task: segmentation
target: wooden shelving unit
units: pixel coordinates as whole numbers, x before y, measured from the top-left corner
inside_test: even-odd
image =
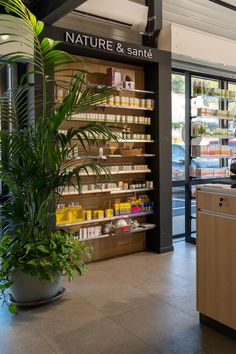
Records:
[[[143,227],[145,226],[140,225],[140,227],[136,228],[136,229],[129,232],[115,233],[100,235],[102,236],[91,238],[93,239],[82,239],[80,240],[84,242],[94,240],[98,240],[102,238],[115,237],[121,237],[121,236],[125,237],[130,234],[135,234],[146,231],[155,229],[156,227],[156,225],[154,224],[150,224],[150,225]]]
[[[151,215],[155,212],[150,211],[150,212],[137,213],[120,215],[107,218],[95,219],[82,221],[78,222],[74,222],[65,224],[60,224],[59,226],[62,228],[71,227],[69,228],[73,227],[85,225],[95,224],[99,223],[108,222],[121,219],[130,218],[136,218],[145,216],[150,215]]]
[[[106,238],[126,236],[130,237],[135,235],[135,247],[137,247],[137,234],[139,234],[140,242],[140,251],[146,249],[146,232],[156,229],[156,224],[147,222],[147,216],[154,215],[154,211],[145,211],[145,212],[122,214],[113,216],[75,222],[59,224],[58,227],[65,229],[69,228],[79,233],[80,228],[89,227],[96,225],[101,225],[101,235],[94,237],[86,238],[81,241],[86,242],[98,242],[103,239],[104,243]],[[123,167],[122,162],[125,161],[125,165],[133,166],[133,159],[137,160],[136,166],[148,166],[148,157],[155,157],[155,154],[147,152],[147,144],[154,144],[156,137],[149,134],[151,139],[120,139],[115,143],[119,149],[125,144],[131,144],[142,149],[142,153],[137,155],[129,156],[124,156],[115,153],[98,156],[93,154],[94,148],[89,149],[87,156],[74,156],[75,161],[79,162],[83,159],[94,161],[95,159],[99,163],[108,168],[114,164],[114,159],[120,159],[116,166],[121,166],[121,170],[111,171],[110,175],[120,179],[124,184],[127,179],[129,184],[136,178],[146,181],[146,174],[152,174],[151,168],[142,168],[138,169],[134,165],[133,169]],[[127,188],[123,190],[116,188],[105,188],[82,191],[79,193],[62,193],[62,199],[78,201],[85,210],[98,210],[113,209],[116,202],[123,203],[127,201],[127,195],[132,196],[147,194],[152,202],[155,188],[139,188],[133,189]],[[153,98],[155,92],[144,89],[145,81],[145,74],[142,67],[126,65],[122,65],[120,69],[124,74],[126,72],[135,79],[138,89],[132,90],[116,90],[116,95],[123,95],[124,92],[131,97]],[[138,220],[141,225],[145,221],[146,227],[138,227],[131,232],[110,234],[104,233],[104,226],[109,223],[132,218]],[[102,108],[106,115],[106,110],[113,111],[119,110],[123,117],[127,109],[135,111],[134,116],[143,115],[143,111],[153,111],[155,108],[134,107],[123,105],[100,104],[91,111],[92,112]],[[62,127],[62,131],[74,126],[83,126],[90,122],[89,118],[85,120],[70,120]],[[131,127],[129,132],[132,134],[146,135],[146,123],[140,123]],[[96,60],[96,71],[104,73],[111,64],[102,61]],[[95,177],[93,173],[81,172],[80,174],[81,178],[89,178],[92,184]],[[95,62],[92,63],[86,59],[88,70],[94,70]],[[100,175],[101,183],[107,173],[101,171]],[[101,140],[102,145],[106,150],[106,144],[111,142]],[[118,122],[124,129],[127,122]],[[157,178],[153,183],[156,187],[158,184]],[[96,259],[100,258],[97,250],[96,255]],[[129,243],[129,252],[133,249]],[[115,67],[118,63],[112,63]],[[75,138],[75,143],[79,144]],[[102,199],[98,197],[102,194]],[[116,129],[114,124],[113,130]]]
[[[99,104],[98,107],[110,108],[117,109],[127,109],[134,110],[149,111],[153,111],[153,109],[152,108],[138,107],[131,106],[119,105],[115,105],[103,104]]]
[[[138,189],[129,189],[125,190],[115,189],[103,189],[105,190],[99,189],[93,190],[83,191],[76,193],[68,193],[64,192],[63,191],[62,196],[75,196],[89,194],[98,194],[102,193],[117,194],[128,194],[140,192],[146,192],[154,190],[153,188],[142,188]]]
[[[171,59],[170,53],[161,51],[155,48],[145,47],[140,46],[140,51],[147,49],[153,53],[149,58],[142,56],[131,56],[127,53],[120,54],[115,51],[102,51],[96,48],[83,47],[79,44],[65,42],[66,29],[47,27],[47,36],[61,41],[60,47],[75,55],[84,56],[76,64],[79,70],[84,69],[85,62],[87,72],[105,74],[108,67],[114,67],[119,69],[124,77],[128,76],[133,78],[135,82],[135,89],[116,89],[115,94],[117,96],[138,98],[154,100],[153,108],[141,106],[118,104],[101,104],[89,112],[86,118],[76,115],[65,123],[61,128],[63,130],[84,125],[91,122],[115,126],[119,129],[129,129],[130,134],[151,135],[151,139],[125,139],[117,143],[132,144],[133,149],[142,149],[142,152],[131,156],[124,156],[111,150],[107,152],[103,142],[104,152],[101,154],[92,149],[86,153],[86,164],[87,159],[105,166],[140,165],[146,167],[138,170],[112,172],[111,175],[116,183],[123,181],[128,187],[123,190],[95,190],[82,193],[67,193],[60,197],[66,203],[78,201],[84,210],[101,210],[112,209],[114,204],[127,201],[127,197],[136,194],[147,194],[149,198],[154,204],[154,210],[126,215],[117,215],[97,220],[85,220],[77,224],[73,223],[59,226],[76,230],[92,223],[102,225],[108,222],[115,222],[120,219],[129,218],[134,218],[141,224],[147,224],[146,229],[138,228],[129,233],[110,235],[103,231],[100,236],[88,241],[92,243],[94,249],[93,260],[97,260],[145,250],[149,250],[161,253],[173,250],[172,241],[172,229],[170,220],[172,219],[171,198]],[[138,181],[153,181],[153,188],[143,188],[131,189],[129,186]],[[93,184],[98,182],[95,176],[81,173],[82,184]],[[71,70],[75,68],[75,63],[65,69]],[[81,160],[77,156],[78,164]]]

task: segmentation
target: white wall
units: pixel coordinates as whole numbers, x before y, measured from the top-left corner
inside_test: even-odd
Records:
[[[179,24],[213,34],[234,40],[236,40],[236,15],[235,11],[233,11],[217,4],[207,0],[163,0],[163,14],[164,26],[173,23]]]
[[[115,39],[120,41],[124,41],[132,43],[136,43],[141,44],[142,40],[141,35],[125,27],[120,26],[116,26],[112,23],[108,23],[104,21],[98,20],[94,20],[87,17],[84,17],[74,13],[71,13],[66,16],[54,24],[56,26],[82,32],[90,33],[95,35],[102,36]]]
[[[159,39],[159,49],[170,51],[172,52],[172,58],[203,65],[211,66],[230,71],[236,71],[236,41],[225,38],[177,24],[171,24],[162,30]]]

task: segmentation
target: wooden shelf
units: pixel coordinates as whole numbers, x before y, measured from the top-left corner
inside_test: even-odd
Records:
[[[131,89],[119,88],[115,87],[114,89],[120,92],[125,92],[136,93],[151,94],[155,94],[155,92],[153,91],[142,90],[136,89]]]
[[[227,100],[229,102],[236,102],[236,98],[231,98],[227,97],[229,98],[223,96],[205,95],[195,95],[190,98],[195,98],[210,99],[220,99]]]
[[[127,109],[135,110],[152,111],[154,110],[154,108],[138,107],[129,106],[121,105],[114,105],[104,104],[101,104],[97,105],[97,107],[110,108]]]
[[[70,223],[57,225],[57,228],[64,228],[76,226],[86,225],[99,223],[116,220],[126,218],[133,218],[145,216],[154,214],[154,211],[150,211],[148,212],[137,213],[122,215],[120,215],[107,218],[99,219],[87,220],[79,222]]]
[[[144,157],[154,157],[157,155],[153,154],[142,154],[138,155],[131,156],[117,155],[109,155],[104,158],[133,158],[137,157],[135,158]]]
[[[113,154],[115,155],[100,156],[92,155],[76,157],[72,159],[67,159],[70,160],[74,160],[91,159],[97,159],[106,160],[110,158],[132,158],[149,157],[155,157],[155,154],[143,154],[131,156],[119,155],[117,155]]]
[[[195,119],[214,119],[223,120],[227,120],[231,121],[236,119],[236,117],[226,117],[216,116],[212,116],[196,115],[198,116],[193,116],[190,118]]]
[[[62,196],[77,196],[89,194],[98,194],[102,193],[117,194],[126,194],[140,192],[145,192],[154,190],[154,188],[142,188],[138,189],[129,189],[125,190],[115,189],[105,189],[101,190],[101,189],[94,190],[90,190],[78,193],[62,193]]]
[[[151,173],[151,170],[149,169],[146,170],[132,171],[133,170],[129,171],[121,171],[111,172],[107,174],[103,172],[99,174],[102,175],[107,175],[109,174],[114,175],[131,174],[138,174]],[[95,176],[95,174],[91,173],[81,173],[80,175],[81,177],[86,176]]]
[[[122,143],[152,143],[156,142],[153,140],[149,140],[133,139],[127,139],[123,138],[125,139],[118,139],[116,142],[114,139],[113,143],[117,143],[115,142]],[[105,143],[107,142],[111,142],[111,140],[99,139],[100,138],[96,139],[97,142],[101,142]],[[76,138],[72,139],[75,140],[79,140]],[[82,139],[86,142],[87,141],[86,139]],[[91,139],[87,139],[90,140],[94,141]]]
[[[143,226],[142,228],[142,225],[134,230],[129,232],[116,233],[110,234],[105,234],[98,237],[88,239],[79,239],[80,242],[86,242],[96,240],[103,238],[112,237],[121,236],[125,236],[131,234],[143,232],[157,228],[155,224],[144,224],[149,226]]]
[[[155,92],[153,91],[144,90],[136,89],[127,89],[122,87],[112,86],[111,85],[111,90],[113,90],[121,92],[139,93],[150,94],[155,94]],[[99,86],[96,84],[89,84],[89,87],[96,88]],[[101,85],[101,87],[103,87],[106,85]]]
[[[123,143],[128,143],[126,142],[130,143],[128,142],[133,143],[154,143],[154,140],[148,140],[134,139],[136,140],[131,139],[127,139],[123,138],[125,139],[119,139],[118,142]]]
[[[228,176],[217,176],[207,177],[203,177],[191,176],[189,177],[195,180],[200,181],[206,182],[204,181],[208,182],[207,183],[212,180],[217,179],[229,179],[230,181],[230,177]]]
[[[208,159],[221,159],[232,158],[236,158],[236,156],[228,155],[211,155],[207,156],[192,156],[193,159],[197,158]]]
[[[90,119],[90,120],[80,118],[78,119],[70,119],[70,121],[77,121],[90,123],[91,122],[102,123],[109,124],[113,123],[111,124],[115,124],[128,125],[126,124],[133,125],[142,125],[147,126],[145,125],[149,126],[152,124],[148,123],[143,123],[131,122],[133,123],[129,122],[123,122],[109,121],[105,121],[99,120],[93,119],[95,120]]]
[[[110,194],[123,194],[130,193],[143,192],[152,191],[155,189],[153,188],[139,188],[141,189],[136,189],[122,190],[118,191],[112,190],[114,191],[110,191]]]
[[[210,138],[225,139],[236,139],[236,137],[235,136],[219,135],[201,135],[197,136],[191,136],[192,139],[199,138]]]

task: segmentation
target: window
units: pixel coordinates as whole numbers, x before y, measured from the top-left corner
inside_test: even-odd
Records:
[[[173,73],[172,76],[172,178],[174,181],[179,180],[184,180],[185,176],[185,165],[184,163],[185,157],[184,128],[185,124],[185,76],[182,74]]]
[[[177,73],[173,73],[172,76],[172,180],[180,182],[180,184],[182,180],[182,185],[177,186],[173,188],[172,195],[172,206],[173,228],[173,236],[177,237],[185,233],[185,190],[184,186],[185,174],[185,144],[184,140],[185,118],[185,75]]]

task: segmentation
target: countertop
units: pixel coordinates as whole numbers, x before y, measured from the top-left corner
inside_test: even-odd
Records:
[[[205,185],[199,185],[197,188],[197,190],[200,190],[211,193],[218,193],[230,195],[236,195],[236,188],[231,188],[231,185],[221,184],[207,184]]]

